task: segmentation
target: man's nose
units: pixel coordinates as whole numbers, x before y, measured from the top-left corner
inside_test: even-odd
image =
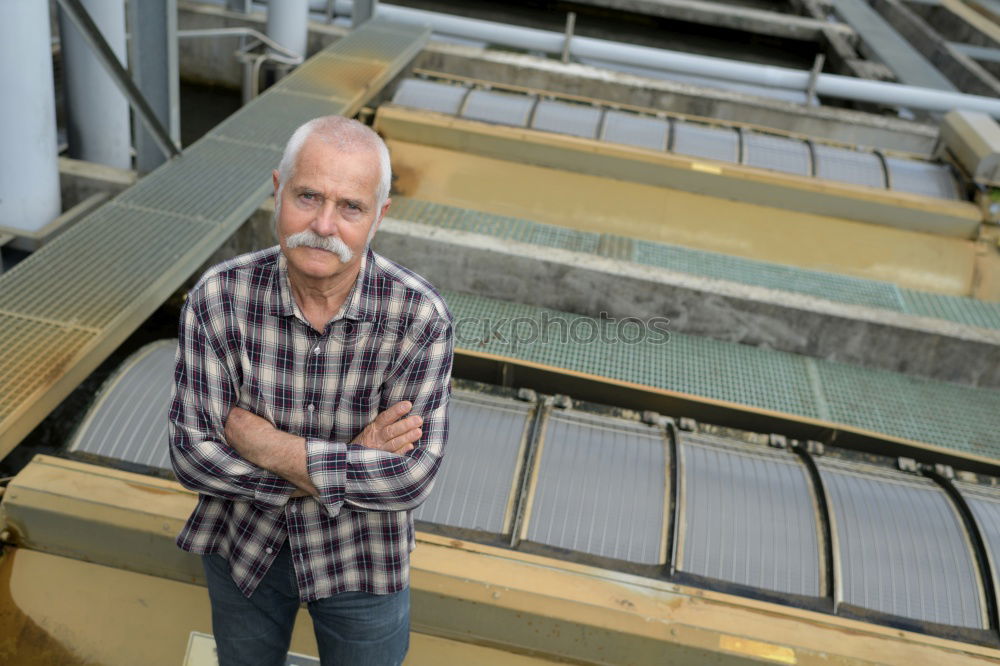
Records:
[[[337,210],[333,202],[324,202],[324,204],[318,209],[311,226],[316,233],[322,236],[331,236],[337,234],[338,224]]]

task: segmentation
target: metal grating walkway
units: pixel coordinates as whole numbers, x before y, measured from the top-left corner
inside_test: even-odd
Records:
[[[270,191],[270,171],[278,164],[285,139],[304,121],[321,114],[353,115],[417,55],[429,37],[429,30],[372,21],[322,51],[176,158],[167,163],[0,277],[0,456],[5,455],[223,243],[263,201]]]
[[[473,323],[460,325],[455,348],[547,366],[750,407],[814,419],[938,446],[978,456],[1000,459],[1000,409],[1000,390],[976,388],[829,361],[789,353],[674,333],[667,339],[653,331],[638,341],[609,344],[565,344],[557,337],[520,344],[502,322],[533,321],[565,321],[565,330],[592,331],[591,339],[616,339],[615,320],[601,321],[574,314],[454,292],[442,291],[456,321]],[[501,335],[490,335],[498,324]]]
[[[591,232],[401,197],[394,197],[390,215],[395,218],[432,226],[481,234],[509,240],[578,252],[594,254],[694,275],[802,294],[830,301],[877,308],[919,316],[930,317],[988,329],[1000,329],[1000,304],[970,298],[918,291],[883,282],[771,263],[651,241],[634,239],[613,234]]]

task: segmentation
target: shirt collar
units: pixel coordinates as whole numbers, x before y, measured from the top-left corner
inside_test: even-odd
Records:
[[[369,247],[362,258],[358,276],[342,307],[339,318],[361,321],[371,321],[377,318],[378,314],[377,300],[374,296],[378,293],[378,278],[373,251]],[[289,280],[286,257],[278,248],[277,271],[278,287],[272,313],[282,316],[292,316],[298,312],[298,307],[293,297]]]

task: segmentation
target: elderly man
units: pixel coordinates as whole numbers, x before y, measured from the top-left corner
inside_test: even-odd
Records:
[[[203,555],[220,665],[283,664],[299,603],[308,603],[323,664],[399,664],[407,651],[409,634],[408,557],[415,544],[411,512],[429,494],[447,437],[453,340],[451,316],[438,292],[419,276],[367,248],[389,206],[390,166],[386,144],[367,126],[338,116],[308,121],[294,133],[274,174],[276,247],[235,258],[208,271],[191,292],[182,311],[170,423],[170,455],[179,482],[200,494],[198,505],[176,541],[182,549]]]

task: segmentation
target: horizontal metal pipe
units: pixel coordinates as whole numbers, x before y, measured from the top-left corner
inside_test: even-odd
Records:
[[[810,71],[747,63],[721,58],[697,55],[584,37],[573,37],[569,53],[579,58],[591,58],[605,61],[773,87],[805,91],[809,85]],[[940,91],[894,83],[866,80],[830,74],[821,74],[817,77],[815,91],[819,95],[874,103],[936,111],[959,109],[980,111],[1000,118],[1000,99],[982,96]],[[562,53],[565,35],[559,33],[390,5],[380,2],[377,15],[393,21],[430,26],[436,33],[554,54]],[[350,14],[353,6],[352,0],[335,0],[337,14]]]

